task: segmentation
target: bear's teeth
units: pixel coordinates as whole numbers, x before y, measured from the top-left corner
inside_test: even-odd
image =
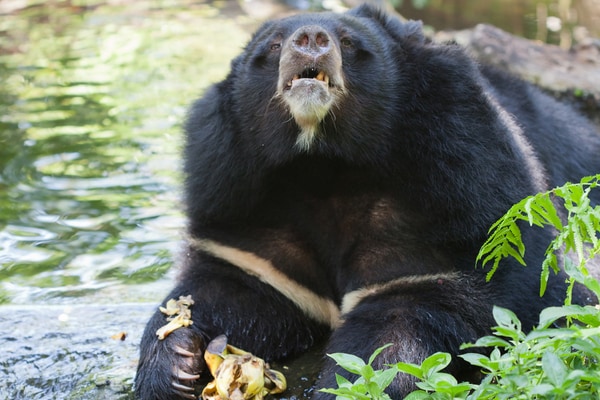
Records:
[[[312,79],[318,80],[324,82],[328,86],[330,82],[330,78],[325,72],[321,71]],[[286,83],[286,88],[291,88],[293,84],[293,81],[298,80],[302,78],[302,76],[298,74],[295,74],[292,78],[291,80]],[[310,78],[305,78],[308,79]]]
[[[320,71],[315,78],[316,79],[320,81],[322,81],[326,84],[329,85],[330,79],[328,75],[325,72],[321,71]]]

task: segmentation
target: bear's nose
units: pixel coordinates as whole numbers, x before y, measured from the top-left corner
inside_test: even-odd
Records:
[[[296,51],[310,57],[316,58],[327,53],[330,49],[330,36],[324,29],[318,26],[312,25],[310,26],[305,26],[298,29],[292,36],[291,47]]]

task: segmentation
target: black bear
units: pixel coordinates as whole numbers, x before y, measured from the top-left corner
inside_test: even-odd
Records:
[[[455,44],[435,44],[424,37],[419,22],[403,22],[367,5],[346,12],[305,14],[267,22],[256,32],[240,56],[234,59],[226,79],[210,88],[192,107],[186,124],[185,189],[189,221],[186,257],[177,286],[166,299],[192,295],[192,324],[158,341],[155,331],[165,323],[165,315],[157,311],[148,324],[141,343],[141,355],[135,383],[137,395],[143,400],[193,398],[193,382],[205,368],[201,353],[212,338],[225,333],[232,344],[268,360],[282,359],[302,352],[328,337],[327,352],[348,352],[366,359],[378,346],[393,343],[377,358],[379,365],[396,361],[418,362],[435,351],[459,352],[459,346],[489,332],[493,304],[515,310],[525,325],[534,326],[541,308],[562,302],[565,277],[553,276],[545,297],[539,298],[539,265],[551,233],[540,229],[524,229],[527,269],[507,258],[489,284],[482,268],[475,268],[475,257],[492,223],[523,197],[600,171],[600,137],[595,128],[577,113],[528,84],[473,61]],[[412,379],[400,374],[389,388],[390,397],[398,400],[415,387]],[[335,372],[344,373],[326,358],[317,387],[335,387]],[[450,371],[465,376],[458,363]],[[331,397],[315,390],[314,399]],[[591,301],[580,291],[577,301]]]

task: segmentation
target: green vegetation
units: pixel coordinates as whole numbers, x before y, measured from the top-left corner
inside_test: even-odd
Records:
[[[463,349],[476,348],[490,348],[489,354],[467,353],[459,356],[481,370],[484,376],[479,384],[459,382],[451,375],[441,371],[451,363],[451,356],[446,353],[436,353],[425,359],[421,365],[405,363],[392,364],[381,370],[374,370],[371,365],[376,356],[387,346],[377,349],[366,364],[357,357],[340,353],[329,355],[343,368],[360,377],[353,382],[338,376],[338,389],[323,389],[329,393],[336,394],[338,399],[390,399],[383,391],[398,373],[406,373],[418,377],[417,390],[406,396],[407,400],[428,399],[467,399],[471,400],[498,399],[595,399],[600,398],[600,307],[571,305],[573,283],[578,281],[600,298],[600,283],[590,275],[586,267],[588,261],[600,252],[600,206],[591,206],[588,194],[600,183],[600,175],[595,175],[575,184],[567,184],[547,192],[526,198],[511,208],[490,230],[490,237],[482,247],[477,260],[484,264],[493,263],[488,280],[497,269],[502,258],[511,256],[523,263],[524,248],[519,221],[527,221],[529,225],[541,227],[550,226],[557,230],[557,235],[548,246],[541,273],[543,295],[550,270],[557,271],[562,267],[570,278],[564,306],[547,308],[541,312],[538,325],[529,333],[523,332],[520,321],[512,311],[498,307],[493,310],[496,326],[492,328],[492,335],[480,338],[476,343],[463,345]],[[560,201],[566,213],[566,222],[562,221],[555,206]],[[556,254],[561,251],[565,253],[564,260]]]
[[[343,353],[328,354],[338,364],[348,371],[360,376],[355,382],[351,382],[339,375],[336,375],[336,380],[338,385],[338,389],[323,389],[322,391],[333,394],[342,399],[379,400],[384,400],[389,399],[388,395],[383,391],[391,383],[398,371],[392,368],[381,370],[374,370],[371,365],[375,358],[387,347],[392,344],[388,344],[375,350],[366,364],[363,360],[356,356]]]
[[[526,221],[532,226],[544,227],[550,226],[556,229],[558,233],[554,240],[548,245],[542,265],[540,295],[544,293],[550,269],[557,273],[560,268],[558,261],[561,249],[570,256],[564,257],[563,269],[571,277],[566,303],[570,305],[573,283],[578,282],[584,284],[600,298],[600,282],[590,277],[585,264],[600,251],[600,241],[596,233],[600,231],[600,207],[590,205],[589,192],[599,185],[600,175],[583,178],[578,184],[569,183],[549,191],[528,197],[515,205],[490,228],[490,236],[480,250],[477,261],[481,261],[483,265],[493,261],[493,265],[487,277],[488,281],[497,269],[502,258],[512,256],[525,266],[523,258],[525,248],[521,240],[521,232],[517,222]],[[564,226],[553,202],[560,200],[567,214],[567,220]],[[575,256],[575,261],[570,255]]]

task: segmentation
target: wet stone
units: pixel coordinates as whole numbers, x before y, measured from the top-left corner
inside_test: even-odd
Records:
[[[49,305],[21,306],[16,305],[0,306],[0,347],[2,351],[0,362],[0,399],[19,399],[90,400],[94,399],[121,400],[134,399],[132,386],[139,355],[139,342],[145,325],[150,316],[156,310],[157,304],[131,303],[115,305]],[[273,368],[281,369],[288,381],[288,389],[278,399],[309,399],[322,357],[322,345],[292,361],[272,363]],[[204,375],[207,384],[209,375]]]
[[[144,325],[156,306],[149,304],[126,304],[122,305],[30,306],[0,306],[0,325],[6,328],[0,334],[0,344],[3,355],[0,362],[0,381],[4,383],[0,388],[0,398],[13,399],[133,399],[131,389],[138,357],[138,345]],[[111,338],[121,332],[128,332],[125,340]]]

